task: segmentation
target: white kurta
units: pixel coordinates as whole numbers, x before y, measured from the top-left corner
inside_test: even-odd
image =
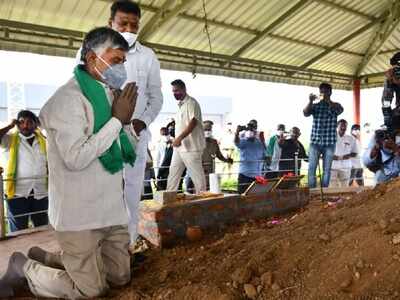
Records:
[[[128,209],[129,217],[129,230],[132,244],[136,241],[138,234],[137,232],[139,211],[139,204],[142,194],[147,156],[147,152],[148,144],[151,139],[151,134],[148,128],[157,116],[162,108],[163,100],[161,90],[160,67],[159,61],[153,51],[149,48],[142,45],[137,41],[135,45],[127,54],[125,65],[127,72],[127,82],[136,82],[138,89],[138,95],[135,110],[132,118],[141,120],[145,123],[147,128],[141,132],[137,140],[136,149],[136,160],[133,167],[126,165],[124,170],[125,188],[125,197]]]
[[[144,122],[147,128],[141,132],[140,137],[134,137],[136,144],[135,153],[136,151],[136,160],[133,167],[126,165],[124,171],[125,188],[124,192],[128,210],[129,218],[129,230],[132,243],[134,243],[138,235],[137,231],[139,203],[143,188],[148,144],[151,139],[151,134],[149,128],[150,125],[158,115],[162,108],[163,100],[161,89],[160,64],[153,50],[142,45],[137,41],[132,49],[127,53],[125,65],[127,73],[127,80],[125,84],[131,82],[135,82],[138,88],[138,95],[135,110],[132,119],[138,119]],[[81,53],[81,48],[76,55],[77,63],[81,63],[80,59]]]
[[[92,106],[82,93],[75,79],[72,79],[59,88],[56,92],[47,102],[40,112],[41,123],[47,134],[49,177],[49,218],[52,225],[57,231],[76,231],[96,229],[117,225],[124,225],[128,223],[128,218],[125,204],[123,198],[122,171],[112,174],[106,171],[98,159],[112,144],[118,137],[122,126],[118,119],[112,117],[97,134],[93,134],[94,118]]]
[[[17,164],[15,197],[28,197],[33,189],[35,199],[41,199],[47,197],[47,163],[46,154],[41,151],[37,138],[35,137],[32,146],[24,139],[20,137],[20,143],[18,149],[17,160]],[[6,134],[1,140],[1,147],[5,149],[6,162],[8,161],[10,148],[11,136],[10,134]],[[33,177],[37,177],[37,179],[23,179],[26,178],[31,178]],[[7,174],[8,170],[4,172]]]

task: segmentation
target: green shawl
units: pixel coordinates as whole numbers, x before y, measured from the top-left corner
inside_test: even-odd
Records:
[[[77,66],[74,70],[74,74],[82,92],[91,104],[94,112],[94,126],[93,133],[97,133],[112,117],[111,105],[108,100],[105,90],[101,84],[92,77],[81,67]],[[109,173],[113,174],[123,169],[123,163],[128,163],[133,166],[136,156],[134,149],[125,132],[121,129],[119,136],[119,144],[115,140],[109,149],[104,152],[99,158],[100,161],[103,166]]]

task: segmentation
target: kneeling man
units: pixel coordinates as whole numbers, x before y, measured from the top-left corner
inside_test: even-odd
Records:
[[[128,218],[123,198],[122,168],[124,163],[134,164],[135,152],[122,127],[130,122],[136,102],[137,90],[134,83],[127,84],[123,91],[119,91],[126,78],[124,63],[129,46],[120,34],[109,28],[102,27],[95,29],[88,33],[83,42],[82,57],[84,65],[75,68],[73,78],[58,90],[45,105],[40,114],[41,124],[47,133],[48,139],[49,191],[49,219],[55,230],[55,235],[61,249],[61,255],[51,254],[37,247],[30,249],[27,259],[22,253],[16,252],[11,256],[7,272],[0,281],[0,297],[12,296],[21,283],[26,280],[32,293],[39,297],[67,298],[72,299],[104,296],[110,285],[124,285],[130,281],[129,233],[127,228]]]

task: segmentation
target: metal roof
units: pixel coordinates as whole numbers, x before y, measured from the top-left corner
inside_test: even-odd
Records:
[[[155,50],[161,62],[162,68],[242,78],[246,78],[294,84],[316,85],[322,81],[332,82],[337,88],[350,89],[354,79],[361,79],[363,87],[380,86],[383,80],[383,73],[388,67],[389,59],[400,47],[400,0],[140,0],[140,4],[143,11],[141,22],[140,40]],[[94,27],[106,25],[109,15],[109,10],[112,0],[0,0],[0,49],[5,50],[30,52],[50,55],[74,57],[85,33]]]

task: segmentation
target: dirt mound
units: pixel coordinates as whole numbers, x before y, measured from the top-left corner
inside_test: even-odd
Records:
[[[398,299],[400,295],[400,179],[351,197],[343,198],[335,205],[328,205],[317,200],[312,201],[305,210],[274,220],[260,220],[225,230],[224,233],[216,233],[204,240],[194,244],[185,244],[172,249],[152,250],[147,253],[148,259],[141,269],[136,270],[131,288],[116,294],[114,298],[129,299],[219,299],[223,300],[234,299],[345,299],[349,298],[376,299]]]

